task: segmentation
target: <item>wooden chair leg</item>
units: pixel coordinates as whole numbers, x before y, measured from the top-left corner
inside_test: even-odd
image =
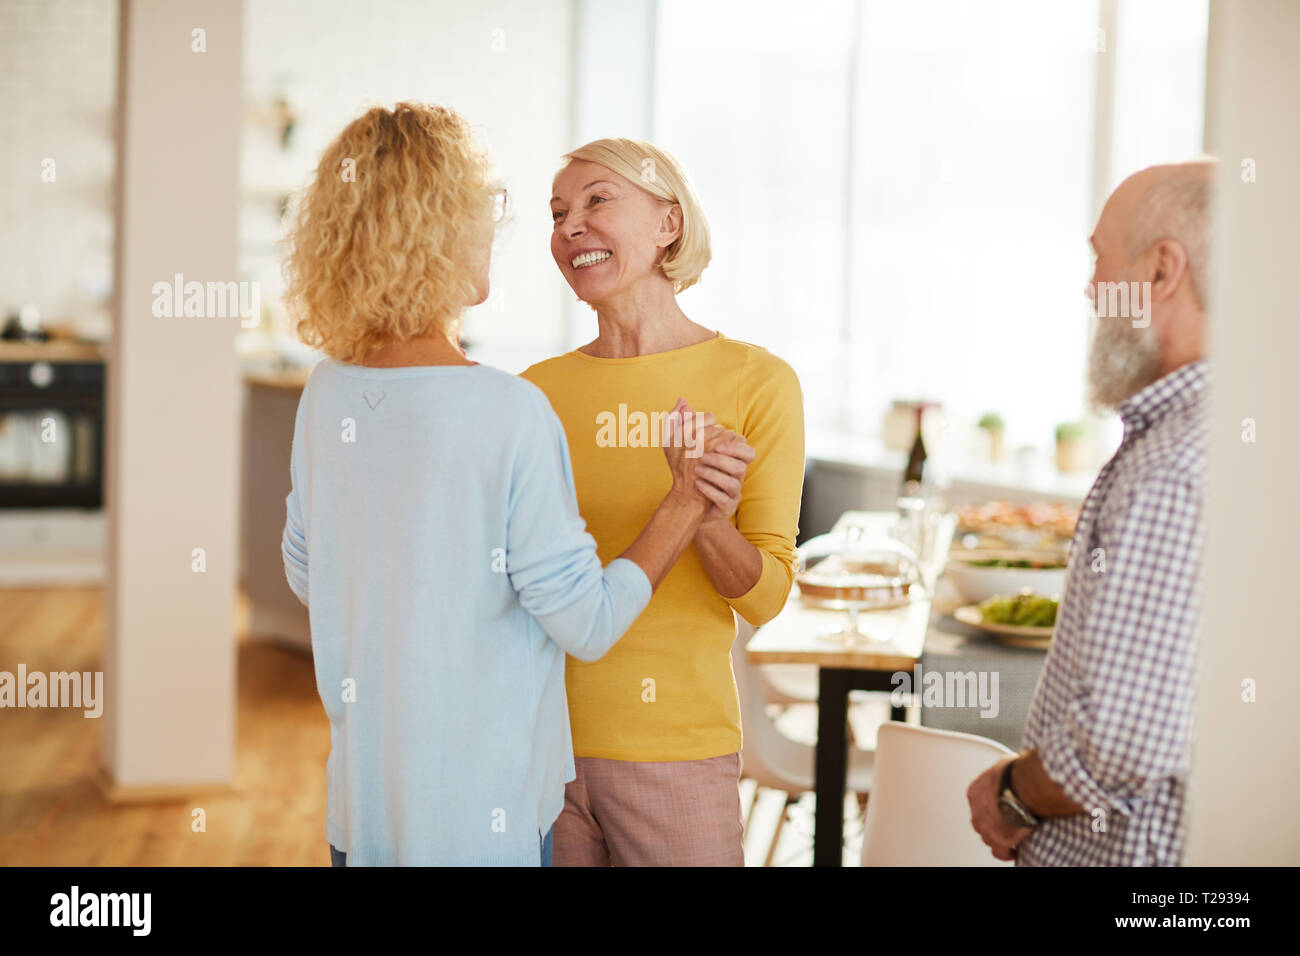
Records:
[[[760,799],[762,788],[756,785],[754,790],[753,797],[745,816],[744,823],[744,832],[747,836],[751,831],[751,825],[754,813]]]
[[[788,794],[781,814],[778,819],[775,831],[766,857],[763,865],[766,867],[772,866],[772,862],[776,851],[778,842],[790,808],[794,801]]]

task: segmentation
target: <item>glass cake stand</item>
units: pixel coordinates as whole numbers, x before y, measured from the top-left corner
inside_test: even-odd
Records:
[[[818,639],[847,646],[884,643],[890,638],[862,630],[860,616],[862,612],[897,608],[924,597],[919,561],[914,551],[902,542],[883,536],[867,536],[860,526],[848,526],[843,532],[823,535],[810,540],[798,549],[798,569],[796,578],[804,605],[847,612],[847,620],[843,629],[817,635]]]

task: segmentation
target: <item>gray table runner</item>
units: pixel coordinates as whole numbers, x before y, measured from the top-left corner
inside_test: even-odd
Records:
[[[913,674],[914,691],[921,693],[921,723],[925,726],[989,737],[1016,751],[1020,748],[1028,710],[1048,652],[1004,645],[992,635],[963,624],[935,608],[921,659],[919,684]],[[941,697],[943,705],[934,707],[933,702]]]

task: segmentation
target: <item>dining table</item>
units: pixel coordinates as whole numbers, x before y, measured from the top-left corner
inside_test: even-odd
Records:
[[[821,867],[842,865],[844,806],[849,739],[848,724],[849,693],[856,691],[891,693],[891,720],[905,720],[908,707],[917,707],[921,724],[987,736],[1017,746],[1028,704],[1045,656],[1044,652],[1004,646],[993,637],[957,621],[947,614],[962,602],[939,582],[958,523],[955,514],[934,515],[920,563],[921,588],[913,589],[911,599],[903,606],[858,612],[858,628],[866,637],[847,641],[842,636],[847,612],[803,601],[796,584],[783,611],[756,631],[745,646],[750,664],[810,664],[818,667],[818,714],[814,772],[816,799],[812,865]],[[995,714],[976,708],[924,708],[920,695],[905,695],[904,675],[921,675],[928,669],[932,673],[974,670],[1000,676]],[[847,511],[830,531],[839,536],[853,530],[865,540],[894,533],[899,518],[894,512]]]

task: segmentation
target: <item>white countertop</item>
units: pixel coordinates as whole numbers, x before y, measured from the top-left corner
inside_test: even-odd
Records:
[[[1069,474],[1058,472],[1053,462],[1042,454],[1019,456],[1010,450],[1001,462],[966,458],[932,456],[928,464],[937,475],[952,483],[985,488],[995,493],[1000,490],[1032,494],[1069,503],[1080,504],[1096,477],[1098,469]],[[908,453],[887,449],[878,437],[849,435],[841,432],[821,430],[807,433],[806,455],[809,460],[896,476],[901,476],[906,466]]]

